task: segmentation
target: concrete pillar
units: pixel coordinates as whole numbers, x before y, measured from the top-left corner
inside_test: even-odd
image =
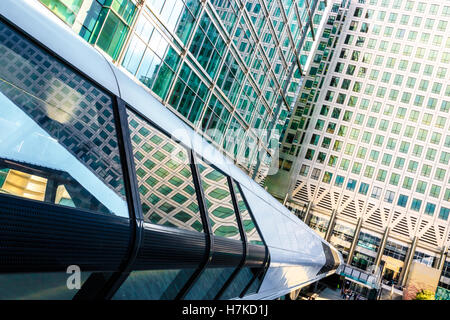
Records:
[[[403,286],[406,284],[407,276],[409,272],[410,267],[413,260],[414,255],[417,244],[417,240],[418,240],[417,236],[415,236],[411,244],[404,267],[400,276],[400,285]]]
[[[387,226],[383,236],[375,261],[375,265],[376,269],[379,267],[381,260],[385,247],[389,234],[390,230],[389,226],[388,228]]]
[[[312,201],[309,201],[307,205],[306,212],[304,220],[305,224],[309,226],[309,223],[311,219],[312,213],[311,214]]]
[[[334,229],[337,212],[337,210],[335,209],[333,209],[331,215],[331,217],[329,223],[324,239],[327,241],[329,241],[330,240],[333,229]]]
[[[355,231],[354,238],[352,242],[346,263],[348,264],[352,264],[351,263],[354,253],[355,248],[358,240],[359,234],[362,224],[362,218],[361,216],[358,220],[357,225]]]

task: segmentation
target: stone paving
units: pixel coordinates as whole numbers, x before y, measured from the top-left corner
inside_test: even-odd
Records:
[[[317,300],[345,300],[341,297],[340,293],[340,290],[334,290],[327,287],[322,291],[316,299]]]

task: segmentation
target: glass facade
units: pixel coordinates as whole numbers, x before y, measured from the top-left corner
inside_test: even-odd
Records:
[[[402,261],[405,261],[407,252],[408,252],[408,247],[395,243],[391,241],[387,241],[383,253],[384,255],[389,256]]]
[[[73,25],[76,17],[79,12],[81,6],[84,0],[38,0],[43,4],[48,7],[51,11],[69,25]]]
[[[433,256],[419,251],[415,251],[414,255],[413,260],[421,263],[426,265],[433,268],[436,261],[436,257]]]
[[[197,0],[169,0],[157,1],[112,0],[54,1],[42,0],[41,2],[54,12],[85,39],[110,56],[114,62],[131,74],[174,112],[231,158],[254,179],[259,182],[264,179],[279,146],[279,141],[296,99],[306,58],[310,52],[300,50],[306,40],[311,45],[315,39],[310,29],[310,18],[316,9],[324,10],[325,2],[295,0],[281,3],[274,1],[253,0],[245,1],[243,7],[235,0],[209,0],[204,2]]]
[[[370,267],[375,264],[375,258],[373,257],[360,252],[356,251],[351,262],[351,265],[363,270],[366,270]]]
[[[440,280],[438,284],[438,287],[440,287],[449,291],[450,289],[450,261],[446,260],[444,263],[443,269]]]
[[[357,243],[358,246],[365,248],[372,251],[377,252],[380,245],[381,239],[375,236],[362,232],[360,232]]]

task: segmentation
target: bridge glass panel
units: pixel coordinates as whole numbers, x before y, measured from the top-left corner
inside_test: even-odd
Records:
[[[251,216],[249,209],[246,204],[243,196],[238,185],[234,181],[233,186],[236,198],[236,201],[238,206],[242,221],[243,227],[247,237],[247,242],[252,244],[259,245],[264,245],[261,237]]]
[[[114,300],[173,300],[192,275],[195,269],[171,269],[167,270],[157,270],[133,271],[130,275],[117,291],[113,297]]]
[[[257,277],[253,282],[249,288],[245,293],[245,296],[247,296],[251,294],[257,293],[257,292],[261,285],[265,275],[265,273],[263,269],[262,272],[259,273]],[[251,270],[252,274],[262,270],[253,268]]]
[[[70,274],[63,272],[47,272],[43,273],[10,273],[0,274],[0,300],[69,300],[73,298],[78,291],[78,289],[69,289],[67,284],[76,285],[78,280],[71,281],[69,278]],[[92,272],[87,272],[81,271],[79,280],[80,288],[85,282],[91,273]]]
[[[187,300],[212,300],[217,294],[234,271],[236,267],[224,267],[222,268],[209,268],[203,271],[199,279],[195,282],[193,286],[187,294],[185,298]]]
[[[191,170],[189,153],[182,145],[176,142],[158,130],[133,112],[128,111],[128,119],[140,197],[145,222],[194,231],[203,232],[203,228]]]
[[[221,300],[225,300],[238,297],[241,293],[255,276],[261,271],[261,268],[253,267],[243,267],[239,272],[237,276],[233,280],[229,287],[228,287],[220,298]],[[255,293],[262,281],[262,277],[255,278],[255,280],[247,291],[245,295],[249,295],[250,294]]]
[[[25,198],[65,206],[128,217],[118,145],[114,122],[111,96],[47,52],[0,21],[0,194]]]
[[[231,197],[230,188],[226,176],[221,172],[212,167],[202,160],[198,158],[198,164],[209,218],[213,234],[215,235],[237,240],[241,240],[239,229]]]

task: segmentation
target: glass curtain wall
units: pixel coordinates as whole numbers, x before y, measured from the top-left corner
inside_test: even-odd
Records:
[[[238,160],[238,165],[248,172],[258,172],[260,166],[268,168],[296,97],[301,75],[299,71],[300,59],[297,53],[308,33],[310,12],[316,10],[316,4],[301,0],[278,2],[274,1],[248,0],[242,8],[236,0],[208,0],[203,3],[198,0],[148,0],[144,1],[124,0],[41,0],[45,5],[55,12],[69,11],[62,19],[85,39],[103,51],[154,93],[157,97],[220,149],[224,150],[232,158]],[[231,136],[235,143],[225,143],[217,135]]]

